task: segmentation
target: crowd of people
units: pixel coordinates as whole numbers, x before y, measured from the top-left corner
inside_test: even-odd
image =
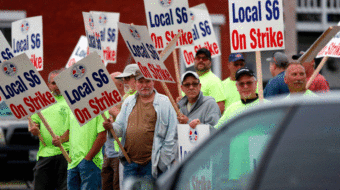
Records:
[[[34,169],[34,189],[38,190],[55,189],[105,189],[120,189],[122,184],[118,183],[130,177],[145,178],[152,180],[157,178],[178,162],[178,143],[177,124],[187,124],[193,129],[199,124],[208,124],[211,132],[219,130],[228,120],[250,107],[260,103],[258,92],[257,78],[252,70],[246,67],[244,56],[240,53],[232,53],[229,57],[228,68],[230,72],[230,76],[222,82],[211,70],[211,54],[208,49],[203,48],[197,51],[195,58],[195,71],[186,71],[181,78],[181,89],[184,96],[177,99],[177,106],[181,113],[177,114],[168,97],[157,92],[154,87],[154,81],[144,78],[137,65],[133,64],[128,65],[122,73],[118,72],[112,73],[111,76],[119,91],[123,97],[123,101],[105,113],[108,120],[98,116],[85,125],[80,127],[53,79],[63,70],[52,71],[48,77],[48,85],[58,102],[41,112],[46,119],[57,136],[53,139],[49,134],[43,123],[37,115],[32,116],[33,123],[30,124],[30,132],[35,135],[41,134],[46,144],[46,147],[40,142],[36,165]],[[279,96],[283,98],[289,98],[291,94],[299,94],[309,96],[317,96],[314,92],[329,92],[329,86],[324,77],[319,74],[313,81],[308,90],[305,85],[313,73],[315,65],[314,61],[305,63],[289,62],[285,53],[277,52],[267,59],[270,64],[270,71],[273,76],[264,89],[264,102],[270,103],[270,98]],[[120,140],[129,158],[125,157],[109,131],[113,129]],[[61,145],[70,153],[71,163],[67,163],[58,147]],[[298,59],[304,52],[293,56],[294,60]],[[123,170],[121,177],[119,170]]]

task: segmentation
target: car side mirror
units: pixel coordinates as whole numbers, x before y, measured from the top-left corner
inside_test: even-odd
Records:
[[[156,184],[155,180],[152,180],[144,178],[129,178],[124,182],[124,186],[123,184],[125,190],[141,190],[139,189],[148,190],[155,190],[159,189]]]

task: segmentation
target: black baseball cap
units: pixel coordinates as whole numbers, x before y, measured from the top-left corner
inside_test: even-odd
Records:
[[[205,54],[210,60],[211,58],[211,54],[209,50],[205,48],[203,48],[199,49],[196,53],[196,56],[200,54]]]
[[[294,60],[298,60],[305,52],[304,51],[300,51],[300,53],[292,56],[293,61]]]
[[[242,67],[244,68],[241,68],[236,72],[235,77],[237,81],[242,75],[254,76],[255,78],[255,75],[253,71],[246,67]]]

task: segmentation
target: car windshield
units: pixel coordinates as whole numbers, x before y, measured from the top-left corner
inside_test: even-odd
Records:
[[[0,119],[3,119],[10,116],[14,116],[13,115],[11,111],[7,106],[4,101],[0,103]]]
[[[270,110],[244,115],[238,118],[220,130],[219,133],[189,159],[183,166],[178,177],[178,182],[175,189],[242,189],[247,187],[250,182],[250,175],[257,166],[257,163],[264,151],[263,150],[267,145],[267,143],[274,134],[287,112],[287,108],[279,108],[281,109]]]

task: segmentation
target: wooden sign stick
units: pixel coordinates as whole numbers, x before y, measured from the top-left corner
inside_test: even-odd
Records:
[[[129,164],[131,164],[131,161],[124,148],[119,140],[119,139],[116,135],[112,127],[111,126],[110,131],[115,140],[118,144],[126,159]],[[108,121],[108,117],[107,119],[106,117],[103,112],[101,115],[105,121]]]
[[[39,117],[42,121],[46,128],[54,139],[56,136],[52,129],[50,127],[43,115],[42,116],[41,112],[39,112],[37,113]],[[67,161],[69,162],[67,163],[71,163],[71,160],[69,156],[61,144],[59,147],[62,152],[62,153]]]
[[[322,61],[320,63],[317,68],[312,75],[308,81],[306,85],[306,89],[308,89],[312,83],[313,81],[320,71],[325,64],[328,59],[327,55],[326,57],[323,57]]]
[[[262,78],[262,74],[261,57],[261,53],[260,51],[256,51],[256,69],[257,73],[258,89],[258,93],[260,102],[263,102],[264,97],[263,94],[263,89]]]
[[[172,52],[173,56],[174,65],[177,81],[177,85],[179,96],[180,97],[182,97],[181,90],[181,83],[179,73],[178,63],[176,49]]]
[[[38,136],[38,137],[41,142],[42,142],[43,146],[46,146],[46,143],[44,141],[42,136],[41,135],[40,130]],[[30,124],[29,127],[30,130],[30,126],[31,124],[32,126],[34,122],[32,121],[31,117],[28,117],[29,121]]]

